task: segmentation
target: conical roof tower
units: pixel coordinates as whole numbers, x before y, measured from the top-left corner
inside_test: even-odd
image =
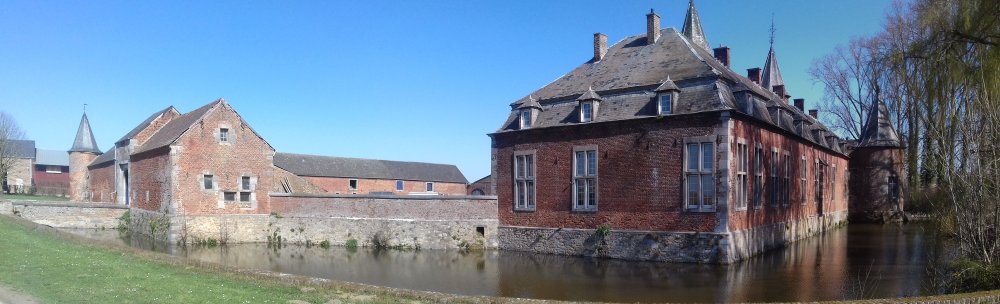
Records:
[[[101,154],[101,152],[98,148],[95,138],[91,129],[87,115],[84,113],[81,120],[73,145],[69,152],[86,152],[90,153]]]
[[[706,38],[695,6],[692,0],[690,0],[688,8],[682,28],[682,34],[692,43],[706,50],[710,50],[709,45],[710,45]]]

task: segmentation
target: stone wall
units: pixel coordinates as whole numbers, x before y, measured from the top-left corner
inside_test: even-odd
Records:
[[[296,194],[286,194],[272,193],[272,211],[276,214],[286,217],[333,217],[356,218],[371,218],[417,220],[497,220],[496,198],[488,196],[386,196],[352,195]]]
[[[108,204],[98,204],[54,202],[18,201],[0,202],[0,214],[13,214],[40,224],[60,228],[112,229],[117,228],[119,224],[119,219],[128,209],[124,206]]]
[[[403,180],[403,190],[399,191],[396,190],[396,180],[356,178],[330,177],[324,177],[304,176],[303,178],[316,185],[323,188],[327,192],[337,194],[368,194],[374,192],[384,192],[393,193],[401,195],[407,195],[412,192],[419,193],[426,192],[426,183],[429,182],[433,183],[433,192],[439,193],[445,195],[466,195],[466,185],[463,183],[457,183],[426,181],[421,181]],[[349,181],[353,179],[357,181],[357,188],[352,191],[349,187]]]
[[[505,226],[498,227],[499,249],[568,255],[651,261],[728,264],[752,257],[761,253],[846,224],[847,214],[846,210],[828,214],[824,216],[754,227],[749,229],[719,233],[711,232],[677,232],[610,230],[604,235],[596,229],[548,228]]]

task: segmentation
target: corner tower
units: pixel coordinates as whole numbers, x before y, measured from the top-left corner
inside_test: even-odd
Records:
[[[899,136],[892,126],[887,108],[880,98],[876,87],[876,97],[872,104],[856,148],[851,152],[849,164],[850,172],[850,193],[849,206],[851,222],[887,222],[903,220],[904,203],[906,192],[907,171],[905,165],[905,151]]]
[[[101,153],[98,148],[86,114],[84,112],[73,144],[69,151],[70,183],[70,200],[76,202],[89,201],[88,188],[89,182],[87,166]]]

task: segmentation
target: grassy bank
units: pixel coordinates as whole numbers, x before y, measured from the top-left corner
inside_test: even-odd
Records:
[[[97,303],[147,302],[154,303],[287,303],[297,301],[324,303],[333,300],[345,302],[410,303],[414,300],[425,302],[451,301],[471,302],[477,299],[437,298],[393,290],[385,290],[369,287],[351,288],[342,283],[309,284],[289,279],[274,278],[224,269],[220,266],[194,265],[187,261],[162,255],[100,245],[87,245],[44,227],[39,227],[15,218],[0,216],[0,285],[4,285],[48,303],[88,302]]]
[[[67,201],[70,199],[66,197],[54,196],[31,195],[29,194],[0,194],[0,200],[26,200],[49,201]]]

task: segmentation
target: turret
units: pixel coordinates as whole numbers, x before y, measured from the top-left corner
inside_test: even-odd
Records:
[[[71,201],[77,202],[90,201],[89,188],[89,179],[87,166],[97,158],[101,153],[98,147],[85,112],[79,125],[73,145],[69,151],[70,195]]]

